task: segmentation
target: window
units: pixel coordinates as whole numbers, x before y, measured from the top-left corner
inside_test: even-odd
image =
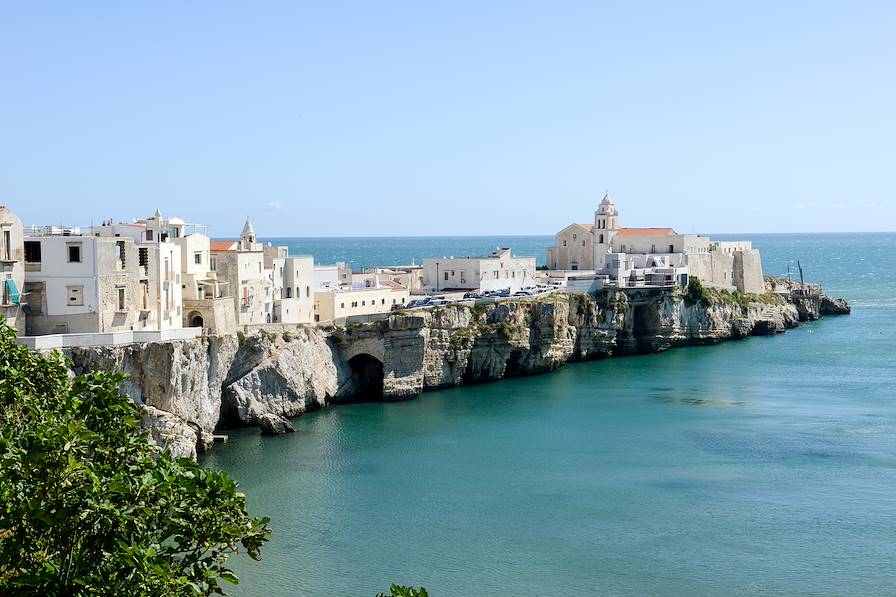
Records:
[[[657,245],[653,244],[651,246],[651,253],[656,253],[656,246]]]
[[[216,257],[212,256],[211,258],[210,256],[210,270],[212,271],[216,271],[216,267],[217,263]]]
[[[344,309],[345,307],[345,303],[343,302],[341,303],[340,304],[340,308]]]
[[[25,241],[24,244],[25,261],[29,263],[41,263],[41,245],[40,241]]]
[[[11,260],[12,258],[12,253],[11,230],[3,230],[3,243],[4,255],[6,259]]]
[[[381,304],[384,305],[385,303],[385,299],[381,299]]]
[[[145,240],[150,241],[154,240],[153,239],[153,231],[151,230],[146,230],[145,236]]]
[[[117,299],[117,311],[126,311],[126,288],[122,286],[116,287]]]
[[[310,286],[306,286],[306,298],[310,298]],[[297,290],[297,295],[298,293],[298,288]]]
[[[366,301],[361,301],[361,305],[364,306],[366,306]]]
[[[674,245],[670,244],[669,247],[669,253],[673,253],[674,251]]]
[[[258,269],[259,273],[262,273],[262,264],[260,261],[258,264]]]
[[[562,241],[562,246],[567,246],[567,241],[565,240]]]
[[[118,259],[120,263],[120,267],[123,269],[126,264],[126,258],[125,241],[116,241],[116,245],[118,253]]]
[[[447,281],[449,276],[448,271],[444,272],[444,280]]]
[[[81,256],[81,243],[68,243],[67,246],[68,263],[79,263],[82,261]]]
[[[575,241],[577,240],[577,234],[574,233],[572,237],[572,240]]]
[[[138,250],[138,265],[142,267],[147,267],[149,259],[148,258],[148,248],[144,247],[140,247]]]
[[[583,239],[582,243],[582,247],[585,247],[586,245],[585,241]]]
[[[200,265],[202,264],[202,252],[195,252],[194,255],[194,263]]]
[[[603,244],[604,242],[604,235],[600,234],[602,235],[599,235],[599,244]]]
[[[67,304],[70,306],[79,306],[83,305],[83,286],[66,286],[67,294]]]

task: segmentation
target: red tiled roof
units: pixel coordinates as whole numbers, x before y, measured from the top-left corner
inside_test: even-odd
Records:
[[[237,241],[231,241],[211,240],[210,243],[210,250],[217,252],[223,252],[235,250],[235,246],[237,243]]]
[[[617,235],[620,236],[667,236],[676,234],[672,228],[620,228]]]
[[[382,280],[378,283],[382,286],[388,287],[393,290],[405,290],[405,287],[391,280]]]

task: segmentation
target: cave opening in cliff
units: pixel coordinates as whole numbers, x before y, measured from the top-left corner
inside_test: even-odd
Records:
[[[356,389],[355,399],[361,401],[381,401],[384,396],[383,384],[384,376],[383,362],[368,354],[362,353],[353,357],[348,361],[352,374]]]

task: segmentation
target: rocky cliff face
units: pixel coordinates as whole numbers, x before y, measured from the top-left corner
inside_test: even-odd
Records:
[[[568,362],[659,351],[678,346],[713,343],[746,336],[778,333],[825,313],[848,312],[848,304],[816,296],[790,300],[771,295],[749,296],[713,292],[696,298],[683,291],[641,290],[605,293],[597,296],[557,293],[526,300],[509,300],[478,306],[449,306],[392,315],[388,319],[345,329],[327,330],[311,327],[289,332],[261,332],[250,337],[226,336],[105,348],[72,349],[68,354],[77,370],[121,370],[130,376],[121,389],[139,406],[145,427],[157,443],[179,455],[193,457],[210,446],[215,428],[254,425],[267,414],[290,418],[333,402],[357,400],[402,400],[417,397],[422,391],[552,371]]]

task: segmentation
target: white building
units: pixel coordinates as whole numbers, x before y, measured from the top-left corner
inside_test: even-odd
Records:
[[[184,268],[181,244],[184,240],[184,222],[177,218],[165,219],[157,209],[152,217],[136,220],[132,223],[114,223],[110,221],[90,229],[90,234],[95,237],[119,239],[118,244],[122,247],[122,239],[132,239],[137,251],[138,299],[130,308],[140,309],[142,328],[158,330],[179,328],[183,327],[182,275]]]
[[[625,228],[619,226],[619,212],[607,193],[594,213],[594,224],[573,224],[556,233],[555,246],[548,248],[548,267],[554,270],[594,269],[597,275],[608,275],[612,283],[620,286],[665,285],[670,281],[679,284],[686,283],[688,275],[697,277],[707,286],[752,293],[765,292],[760,255],[749,242],[713,242],[707,237],[694,234],[678,234],[671,228]],[[662,279],[665,284],[653,284]]]
[[[314,286],[316,290],[333,289],[342,286],[352,286],[352,270],[345,262],[336,262],[338,263],[327,265],[314,265]]]
[[[146,300],[146,277],[138,274],[138,253],[132,237],[107,238],[81,234],[80,228],[72,227],[30,227],[24,232],[25,268],[24,294],[27,298],[28,310],[26,329],[28,335],[125,331],[155,329],[154,310]]]
[[[269,273],[272,283],[272,323],[302,324],[314,322],[314,302],[315,282],[313,258],[309,256],[289,256],[287,247],[266,246],[264,250],[264,261],[265,271]]]
[[[405,305],[409,300],[409,291],[400,285],[390,281],[385,281],[373,287],[364,287],[354,288],[342,287],[334,289],[318,291],[314,293],[314,303],[315,321],[323,323],[330,322],[343,323],[348,317],[372,315],[391,312],[393,305]]]
[[[27,297],[22,296],[25,279],[25,255],[23,237],[23,226],[21,220],[10,210],[4,206],[0,206],[0,270],[0,297],[0,314],[5,320],[6,324],[16,329],[18,334],[23,334],[26,328],[25,313]]]
[[[360,282],[369,287],[374,280],[383,281],[392,281],[406,288],[411,292],[415,292],[423,290],[424,286],[424,273],[422,265],[411,265],[402,266],[372,267],[366,268],[363,273],[357,274],[352,274],[352,284]]]
[[[264,254],[263,245],[258,242],[251,223],[248,218],[238,241],[211,241],[211,269],[216,272],[217,278],[228,286],[238,326],[273,323],[273,282],[264,270]]]
[[[514,292],[527,287],[534,286],[536,265],[534,257],[514,257],[509,248],[499,248],[488,256],[465,257],[459,258],[451,257],[439,259],[424,259],[423,264],[423,283],[427,290],[437,292],[449,290],[474,290],[489,291],[507,289]]]

